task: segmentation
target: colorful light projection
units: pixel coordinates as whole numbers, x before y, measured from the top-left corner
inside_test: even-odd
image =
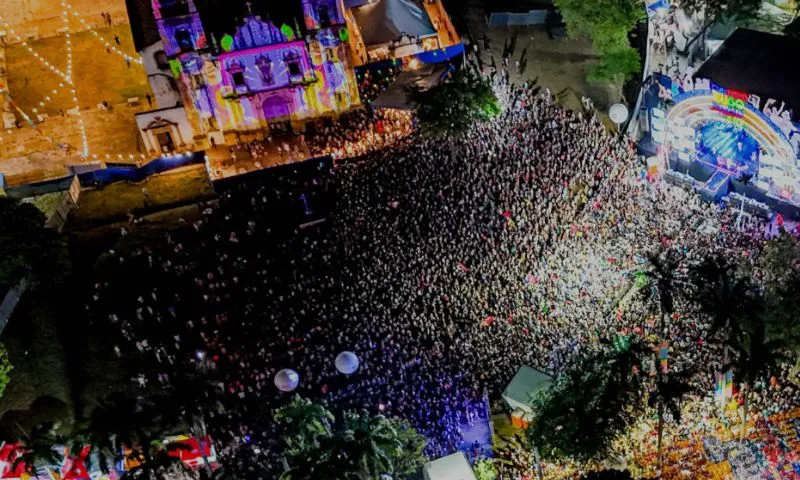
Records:
[[[728,89],[715,84],[711,84],[713,106],[712,104],[712,109],[719,112],[730,120],[734,124],[740,126],[743,124],[742,120],[744,116],[745,106],[747,104],[748,94],[732,89]]]

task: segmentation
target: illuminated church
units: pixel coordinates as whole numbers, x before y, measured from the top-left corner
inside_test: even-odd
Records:
[[[439,0],[286,0],[282,2],[254,0],[127,0],[134,41],[141,55],[155,99],[154,110],[137,114],[137,121],[145,148],[151,154],[169,151],[186,151],[233,143],[243,135],[273,135],[301,129],[307,120],[340,113],[359,106],[360,102],[355,67],[381,60],[411,58],[414,54],[437,51],[460,42]]]

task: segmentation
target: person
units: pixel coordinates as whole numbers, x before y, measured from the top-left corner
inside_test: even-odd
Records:
[[[153,242],[107,253],[86,298],[88,318],[111,327],[122,354],[146,368],[147,388],[168,389],[171,383],[200,372],[212,382],[223,409],[207,422],[209,431],[231,459],[258,448],[259,462],[280,473],[280,431],[269,415],[289,398],[275,389],[272,376],[290,366],[301,376],[297,394],[324,401],[335,413],[365,409],[372,413],[405,418],[430,440],[424,453],[435,458],[456,451],[470,422],[487,421],[479,411],[484,394],[497,398],[522,363],[556,376],[580,356],[625,331],[649,339],[659,304],[637,294],[621,309],[618,295],[631,289],[650,254],[678,259],[683,266],[717,254],[733,260],[758,254],[765,228],[757,219],[746,219],[740,229],[722,228],[718,231],[687,227],[700,219],[723,227],[733,225],[737,213],[701,201],[696,194],[667,184],[641,180],[642,164],[632,144],[606,131],[595,111],[575,112],[555,103],[549,90],[509,84],[503,64],[490,82],[504,111],[462,133],[428,138],[413,130],[412,113],[363,109],[342,115],[337,121],[320,122],[305,140],[313,155],[330,155],[338,161],[301,163],[242,179],[213,204],[201,206],[199,218]],[[676,299],[676,315],[669,324],[671,367],[706,366],[691,377],[694,386],[707,392],[714,387],[714,370],[721,367],[723,342],[683,299]],[[229,153],[250,161],[286,149],[276,140],[232,145]],[[759,395],[758,408],[781,410],[800,401],[797,389]],[[681,428],[689,435],[698,431],[714,400],[693,400]],[[346,377],[337,373],[333,361],[344,350],[356,352],[361,361],[358,372]],[[532,462],[530,453],[510,448],[507,476],[519,476]],[[307,211],[326,222],[303,229]],[[370,91],[381,81],[363,82]],[[563,478],[578,477],[565,468]]]

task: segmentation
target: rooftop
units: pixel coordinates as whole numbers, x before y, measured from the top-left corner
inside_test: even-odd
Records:
[[[694,78],[707,78],[724,87],[786,102],[794,110],[796,119],[800,108],[800,71],[790,59],[800,56],[800,39],[774,34],[739,28],[720,47],[695,73]]]

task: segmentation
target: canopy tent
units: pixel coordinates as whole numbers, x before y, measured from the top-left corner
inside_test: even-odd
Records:
[[[402,71],[386,90],[379,95],[372,104],[373,108],[391,108],[407,110],[412,110],[414,106],[408,97],[407,90],[413,86],[426,90],[438,84],[447,69],[445,65],[430,64],[426,64],[415,70],[406,70]]]
[[[364,4],[351,9],[366,46],[382,45],[397,40],[404,35],[415,37],[424,37],[437,34],[426,11],[413,0],[377,0],[372,3]]]
[[[532,413],[533,398],[541,391],[548,389],[553,380],[552,377],[540,371],[528,366],[522,365],[519,369],[502,394],[503,399],[507,402],[512,409],[520,409],[527,413]]]
[[[458,452],[448,456],[440,458],[425,464],[423,471],[425,480],[476,480],[476,477],[469,464],[463,452]]]

